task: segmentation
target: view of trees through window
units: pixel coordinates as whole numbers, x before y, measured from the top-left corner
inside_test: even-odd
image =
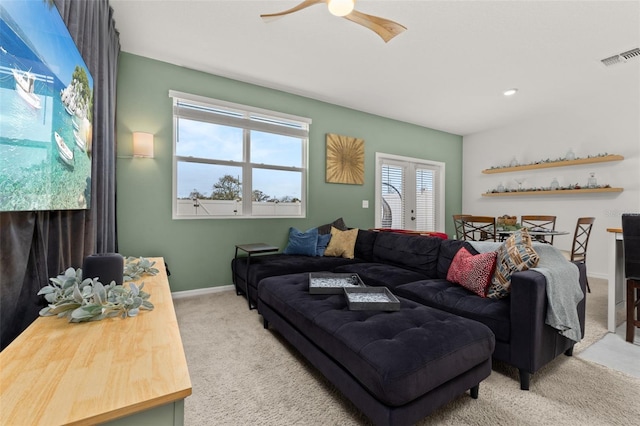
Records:
[[[200,192],[194,188],[187,198],[192,199],[230,200],[242,200],[242,183],[239,176],[235,177],[227,174],[219,178],[217,182],[212,185],[212,190],[210,196]],[[271,196],[258,189],[252,190],[252,202],[301,202],[300,198],[288,195],[277,197]]]

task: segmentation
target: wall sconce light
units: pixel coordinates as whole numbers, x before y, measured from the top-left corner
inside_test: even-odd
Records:
[[[154,135],[150,133],[140,132],[133,132],[133,158],[154,158]]]

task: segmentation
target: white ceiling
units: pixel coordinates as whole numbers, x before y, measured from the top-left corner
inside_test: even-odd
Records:
[[[110,0],[123,51],[404,121],[461,135],[466,135],[504,126],[533,115],[572,108],[587,108],[597,102],[612,102],[618,94],[634,90],[639,101],[640,59],[607,68],[599,60],[640,46],[640,1],[508,1],[358,0],[355,7],[362,12],[391,19],[404,25],[409,29],[386,44],[375,33],[350,21],[330,15],[324,5],[320,4],[268,23],[262,21],[259,14],[278,12],[296,5],[299,1],[191,0]],[[501,92],[512,87],[520,89],[516,96],[507,99]]]

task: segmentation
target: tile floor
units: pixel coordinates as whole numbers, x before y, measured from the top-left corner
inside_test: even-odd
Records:
[[[608,333],[600,340],[587,348],[579,354],[579,357],[622,372],[629,375],[640,378],[640,328],[635,328],[635,336],[633,344],[625,340],[626,326],[626,322],[616,328],[616,333]]]

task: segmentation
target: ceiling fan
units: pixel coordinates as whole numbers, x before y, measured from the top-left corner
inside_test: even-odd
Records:
[[[402,25],[390,20],[370,15],[354,10],[355,0],[305,0],[293,8],[277,13],[260,15],[266,23],[276,18],[299,11],[311,6],[321,3],[326,3],[330,12],[336,16],[342,17],[365,27],[375,32],[386,42],[408,29]]]

